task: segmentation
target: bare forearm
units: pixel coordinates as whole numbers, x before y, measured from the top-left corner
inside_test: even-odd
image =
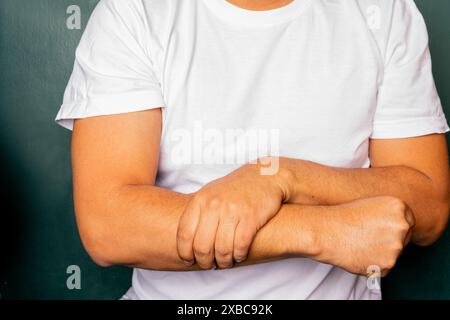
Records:
[[[445,225],[446,219],[442,219],[448,209],[448,192],[439,191],[447,188],[439,188],[433,180],[420,171],[404,166],[398,166],[363,169],[349,169],[329,167],[306,161],[291,159],[280,159],[281,170],[288,170],[292,175],[291,189],[289,193],[289,203],[299,203],[333,205],[349,202],[359,198],[379,196],[392,196],[403,200],[412,210],[416,219],[416,224],[413,235],[413,241],[420,244],[430,242],[435,238],[434,234],[439,234]]]
[[[97,262],[104,265],[118,264],[147,269],[179,271],[199,270],[198,265],[186,266],[178,256],[176,244],[176,237],[179,220],[191,196],[151,186],[127,186],[118,189],[109,196],[110,200],[102,204],[103,208],[97,209],[106,213],[109,218],[99,216],[98,230],[95,243],[87,248],[96,246],[95,252],[91,252],[91,256],[97,256]],[[309,256],[315,253],[313,243],[314,236],[307,220],[313,210],[318,210],[313,207],[309,209],[296,205],[285,205],[279,212],[258,234],[253,243],[247,260],[243,264],[248,265],[286,258],[293,256]],[[92,218],[88,228],[92,228]],[[103,223],[108,220],[108,224]]]
[[[102,192],[97,195],[91,193],[90,198],[76,199],[75,203],[78,220],[78,225],[83,243],[90,255],[98,264],[106,266],[114,264],[145,267],[152,269],[175,269],[178,263],[175,244],[172,239],[176,233],[179,218],[188,200],[189,196],[149,185],[131,185],[112,188],[107,192]]]

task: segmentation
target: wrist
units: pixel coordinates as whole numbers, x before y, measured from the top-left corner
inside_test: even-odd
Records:
[[[285,189],[287,193],[286,203],[308,205],[324,205],[328,204],[323,198],[319,197],[318,190],[322,191],[325,185],[321,185],[323,179],[317,174],[313,177],[312,173],[319,169],[320,167],[309,161],[305,160],[284,158],[280,158],[279,171],[279,176],[283,177],[282,179],[286,182]]]
[[[318,211],[315,216],[317,217],[312,224],[312,227],[314,231],[314,244],[313,248],[314,252],[310,258],[323,263],[334,264],[335,261],[339,261],[342,257],[338,255],[342,248],[342,244],[348,242],[344,238],[348,236],[348,230],[344,227],[348,225],[347,218],[352,215],[351,207],[344,205],[335,205],[331,206],[314,206]]]
[[[295,189],[295,174],[291,169],[284,165],[284,159],[279,157],[265,157],[258,159],[257,164],[258,169],[261,176],[265,176],[272,181],[273,185],[279,189],[282,194],[283,200],[284,203],[288,203],[291,198],[294,197]]]
[[[327,232],[323,232],[325,227],[322,214],[325,208],[326,207],[305,206],[292,204],[288,204],[283,206],[284,209],[291,212],[292,216],[288,220],[290,221],[288,230],[286,230],[286,234],[289,234],[289,238],[287,242],[287,252],[288,256],[309,258],[317,260],[317,258],[322,256],[325,248]]]
[[[285,203],[289,203],[292,198],[294,197],[295,191],[295,185],[294,181],[295,177],[293,173],[289,169],[281,167],[280,167],[277,172],[273,177],[274,181],[280,189],[283,195],[283,202]]]

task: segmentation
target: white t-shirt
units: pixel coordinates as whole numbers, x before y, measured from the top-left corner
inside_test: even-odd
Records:
[[[273,155],[309,160],[331,166],[356,168],[369,167],[368,147],[369,139],[402,138],[449,131],[433,79],[426,26],[413,0],[295,0],[285,7],[268,11],[252,11],[241,9],[223,0],[102,0],[95,9],[77,50],[74,69],[64,96],[64,102],[57,116],[58,123],[71,130],[74,119],[130,112],[163,107],[163,128],[157,185],[183,193],[194,192],[210,181],[221,177],[258,156]],[[128,297],[148,299],[380,299],[380,292],[367,286],[366,279],[309,259],[296,258],[234,269],[191,272],[169,272],[135,269]]]

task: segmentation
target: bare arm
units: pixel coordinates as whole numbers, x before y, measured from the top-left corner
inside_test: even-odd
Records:
[[[105,266],[117,264],[156,270],[199,270],[199,264],[187,265],[180,258],[177,249],[177,237],[180,220],[187,206],[198,195],[186,195],[159,188],[154,186],[159,154],[161,127],[161,112],[157,110],[79,120],[75,123],[72,146],[75,206],[77,222],[83,243],[92,258],[99,264]],[[319,261],[339,266],[351,272],[364,274],[368,265],[377,264],[385,272],[393,266],[405,243],[409,241],[408,233],[413,222],[402,202],[393,197],[365,199],[342,205],[328,206],[281,205],[276,215],[260,228],[253,241],[246,260],[243,264],[251,264],[292,257],[309,257]],[[203,189],[201,200],[212,200],[223,185],[229,189],[233,186],[254,191],[247,195],[239,191],[228,193],[231,198],[220,200],[229,203],[256,198],[261,202],[260,192],[267,189],[269,181],[277,181],[277,177],[263,177],[254,170],[254,166],[247,166],[216,183],[210,193],[208,188]],[[227,216],[233,216],[237,208],[226,211]]]
[[[144,112],[77,120],[74,127],[72,147],[75,207],[77,222],[83,243],[93,259],[100,265],[120,264],[144,268],[162,270],[196,270],[198,266],[186,266],[179,258],[176,247],[176,237],[179,220],[191,196],[170,191],[154,186],[158,160],[161,129],[161,113],[158,109]],[[247,263],[251,263],[290,256],[293,252],[292,243],[302,244],[296,250],[306,256],[313,253],[312,237],[310,231],[299,223],[293,231],[292,224],[294,215],[301,221],[302,214],[297,214],[300,206],[287,206],[280,211],[279,217],[270,223],[258,237],[253,246],[251,257]]]
[[[87,226],[81,234],[86,248],[92,257],[99,265],[107,266],[116,264],[155,270],[188,271],[202,269],[196,264],[192,265],[185,265],[178,255],[176,245],[176,237],[179,220],[185,206],[189,200],[189,196],[150,186],[126,186],[118,189],[115,193],[108,196],[109,207],[99,204],[91,208],[103,210],[109,217],[99,215],[95,217],[91,213]],[[300,206],[293,205],[284,207],[278,214],[259,234],[253,244],[251,252],[246,264],[252,264],[281,259],[293,256],[311,256],[316,253],[313,244],[313,236],[307,224],[300,224],[301,220],[307,221],[310,211],[302,210]],[[101,238],[98,231],[104,228]],[[294,221],[300,222],[293,228]]]
[[[444,135],[431,135],[417,138],[385,140],[371,140],[370,152],[372,167],[368,169],[353,169],[333,168],[306,161],[289,159],[280,159],[280,166],[291,173],[293,178],[290,183],[289,202],[328,205],[340,204],[360,198],[386,195],[400,198],[407,203],[414,213],[416,221],[412,241],[420,245],[427,245],[433,243],[445,229],[448,220],[449,208],[449,170],[446,141]]]

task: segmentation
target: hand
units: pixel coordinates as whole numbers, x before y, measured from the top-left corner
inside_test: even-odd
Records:
[[[355,201],[347,204],[329,208],[336,208],[340,212],[328,211],[329,216],[324,216],[326,229],[322,230],[319,240],[320,255],[316,256],[316,260],[334,265],[356,274],[367,275],[369,266],[377,266],[384,277],[394,266],[403,249],[410,241],[415,221],[412,213],[405,203],[394,197],[375,197]]]
[[[239,263],[246,259],[251,244],[258,230],[264,226],[279,210],[286,196],[284,182],[281,178],[281,174],[270,176],[261,175],[259,164],[249,164],[220,179],[214,181],[206,185],[193,196],[180,219],[177,236],[177,244],[179,256],[187,265],[192,265],[195,261],[203,269],[211,269],[214,265],[214,258],[218,268],[228,268],[233,266],[233,259]]]

